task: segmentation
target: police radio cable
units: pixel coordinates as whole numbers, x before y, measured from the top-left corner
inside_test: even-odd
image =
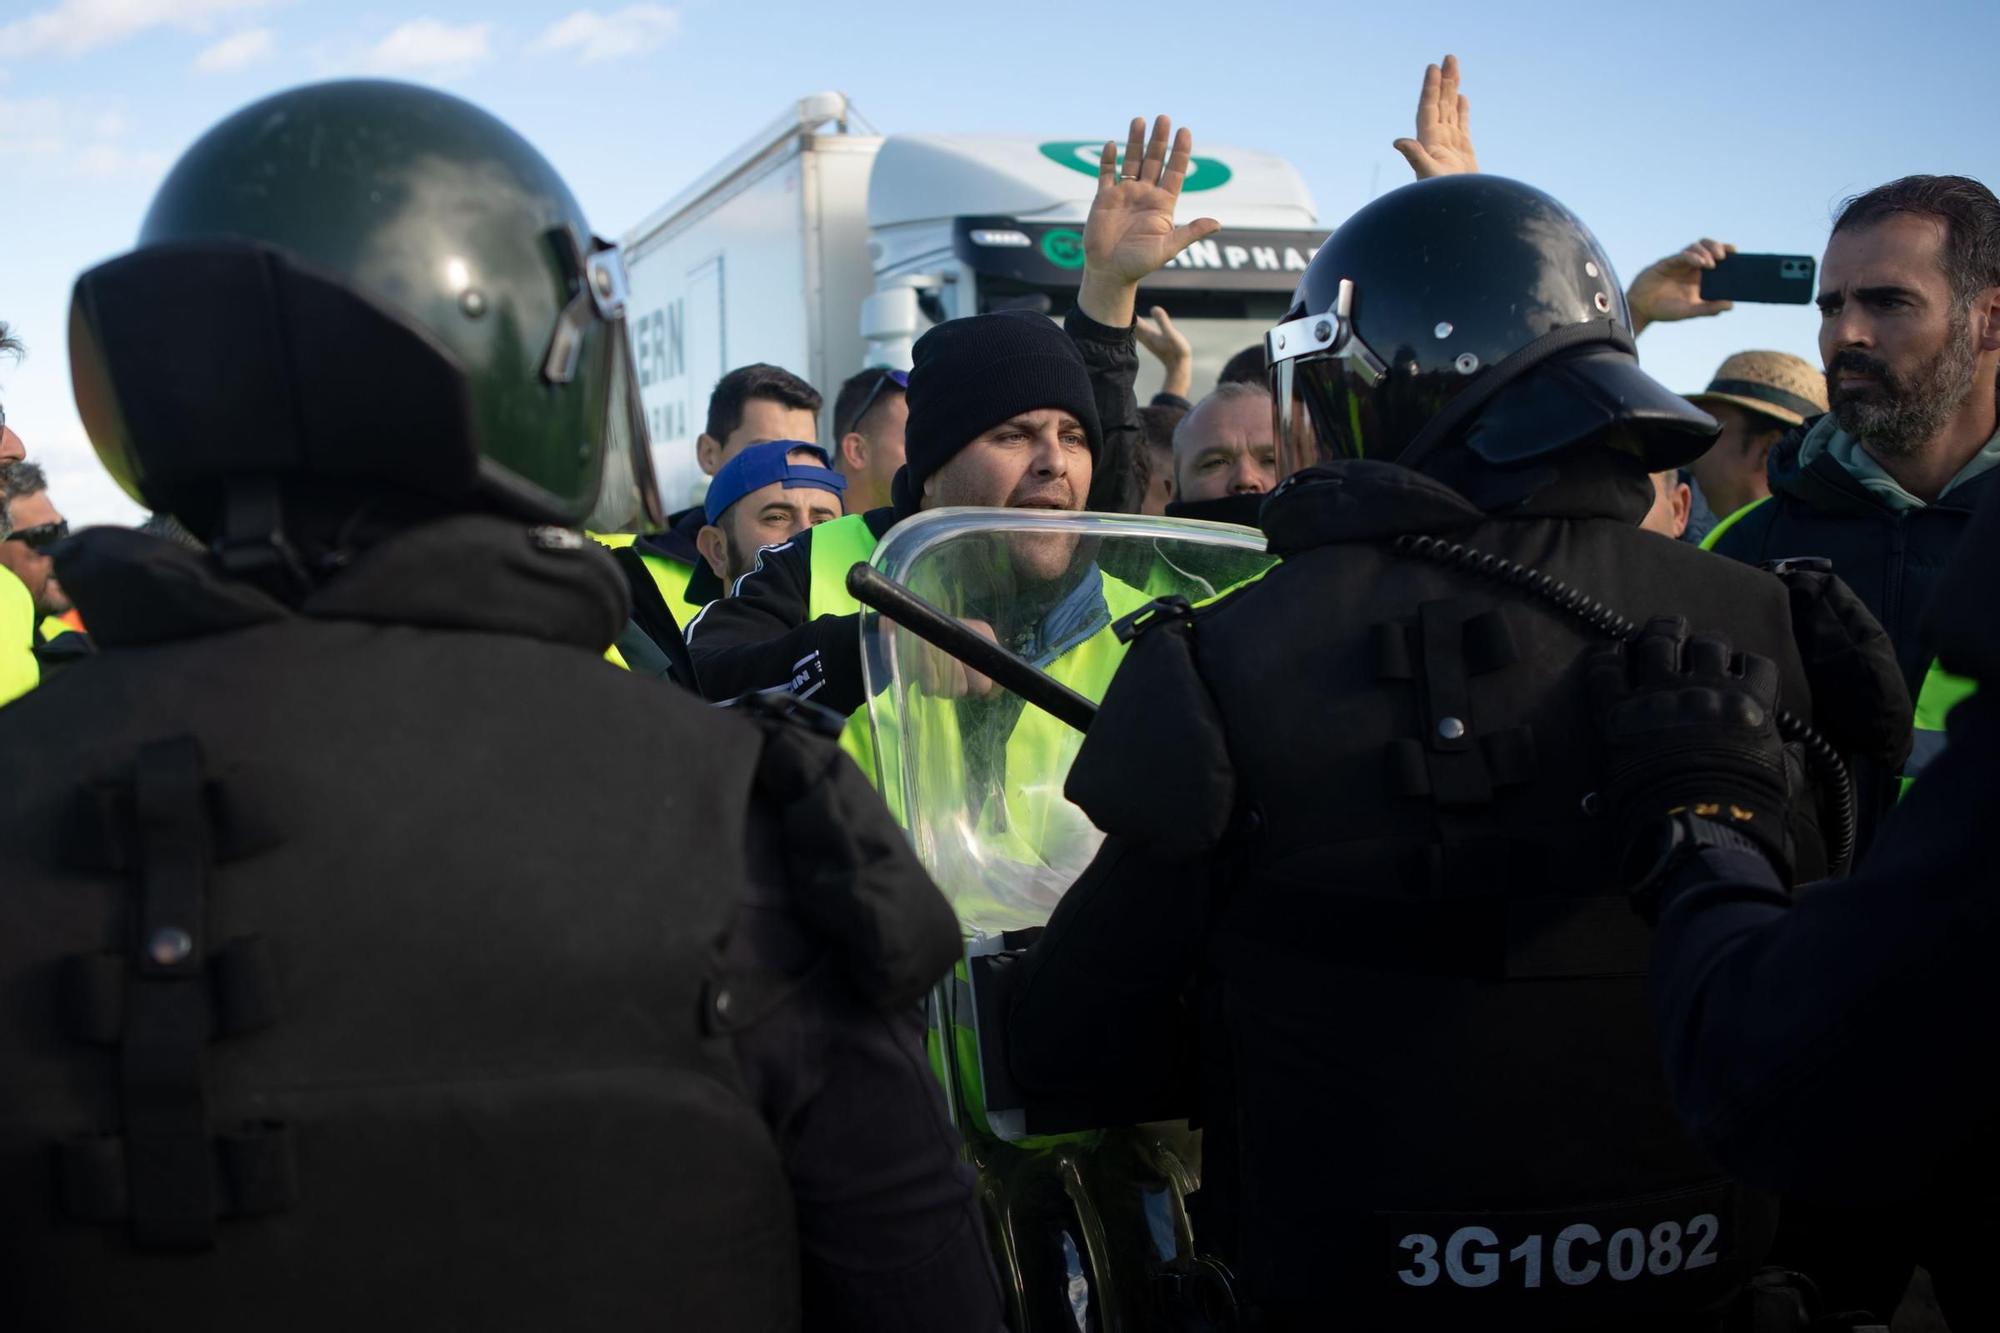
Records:
[[[847,591],[860,602],[1077,731],[1087,732],[1098,707],[1090,700],[864,562],[856,562],[846,576]]]
[[[1530,567],[1460,544],[1429,536],[1406,534],[1389,543],[1396,555],[1423,560],[1511,586],[1530,595],[1578,621],[1592,631],[1627,643],[1637,638],[1641,627],[1581,591]],[[1778,707],[1774,717],[1781,735],[1801,745],[1811,765],[1818,770],[1830,794],[1832,832],[1828,873],[1836,878],[1847,873],[1854,851],[1857,827],[1857,805],[1853,778],[1841,756],[1821,734],[1789,711]]]

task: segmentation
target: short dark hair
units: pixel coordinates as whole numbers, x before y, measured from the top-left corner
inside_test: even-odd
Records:
[[[1260,343],[1244,348],[1230,357],[1223,367],[1218,378],[1218,385],[1233,383],[1248,383],[1263,386],[1268,382],[1265,346]]]
[[[25,355],[26,349],[25,345],[6,322],[0,320],[0,354],[11,355],[18,359]]]
[[[754,363],[730,371],[717,382],[709,401],[705,433],[718,442],[723,441],[741,425],[745,405],[752,400],[772,401],[786,407],[818,414],[823,403],[822,396],[809,383],[783,368],[765,363]]]
[[[46,475],[39,465],[24,460],[0,465],[0,540],[8,537],[13,530],[8,510],[14,499],[42,493],[47,489]]]
[[[836,449],[841,435],[858,430],[860,422],[855,415],[863,403],[875,395],[874,401],[868,403],[871,414],[890,394],[906,393],[893,382],[882,383],[891,372],[891,367],[868,367],[848,378],[837,392],[832,417],[832,427]]]
[[[1968,304],[1980,291],[2000,284],[2000,201],[1984,184],[1964,176],[1913,175],[1900,178],[1844,201],[1835,217],[1833,234],[1872,225],[1894,214],[1909,214],[1939,219],[1946,229],[1941,263],[1955,300]]]

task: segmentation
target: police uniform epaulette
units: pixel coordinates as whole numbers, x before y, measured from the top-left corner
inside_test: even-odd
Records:
[[[1129,644],[1141,635],[1164,623],[1193,621],[1194,608],[1185,597],[1176,594],[1155,599],[1131,613],[1113,622],[1112,629],[1121,643]]]

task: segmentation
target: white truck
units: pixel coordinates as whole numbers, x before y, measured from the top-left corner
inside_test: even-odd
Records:
[[[1019,137],[855,134],[844,94],[809,96],[623,236],[630,291],[628,326],[663,495],[671,509],[697,503],[707,486],[694,455],[712,385],[729,368],[761,360],[782,366],[813,382],[830,404],[841,381],[866,365],[909,367],[912,343],[928,326],[949,318],[1005,308],[1037,309],[1058,317],[1069,308],[1082,264],[1081,231],[1095,187],[1100,140],[1043,141]],[[1141,291],[1141,306],[1164,305],[1195,347],[1195,392],[1205,391],[1228,356],[1258,341],[1281,313],[1324,232],[1297,171],[1280,158],[1250,150],[1201,144],[1184,188],[1181,215],[1217,217],[1224,230],[1185,252]],[[1159,368],[1145,357],[1139,389],[1142,403],[1158,386]]]

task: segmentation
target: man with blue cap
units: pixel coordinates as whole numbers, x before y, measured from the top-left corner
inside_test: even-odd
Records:
[[[705,523],[696,536],[696,546],[729,596],[739,579],[752,571],[763,548],[781,545],[806,529],[841,517],[847,479],[830,467],[830,458],[819,445],[795,440],[779,440],[750,445],[718,469],[705,498]]]

